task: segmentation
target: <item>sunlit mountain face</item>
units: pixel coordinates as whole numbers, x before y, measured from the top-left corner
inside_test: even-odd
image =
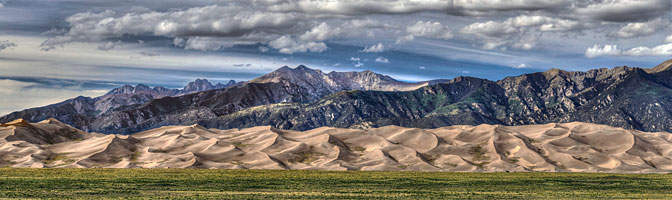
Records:
[[[57,0],[0,0],[0,115],[27,108],[47,105],[78,96],[100,96],[115,88],[142,83],[152,87],[181,88],[198,77],[208,79],[212,84],[251,80],[285,66],[305,65],[326,72],[363,71],[367,70],[386,75],[403,82],[413,82],[469,76],[497,81],[507,77],[556,68],[569,71],[579,71],[614,66],[653,67],[672,56],[672,39],[670,11],[672,4],[671,0],[616,0],[592,1],[536,0],[500,1],[470,0],[248,0],[141,1]]]

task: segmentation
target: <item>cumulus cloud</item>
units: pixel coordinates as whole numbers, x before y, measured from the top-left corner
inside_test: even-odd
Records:
[[[668,35],[665,39],[664,42],[667,43],[672,43],[672,35]]]
[[[590,27],[590,23],[583,23],[578,21],[542,16],[532,16],[522,15],[513,18],[509,18],[504,21],[495,21],[479,22],[468,25],[461,29],[460,32],[467,35],[472,35],[476,37],[476,41],[482,43],[484,49],[494,49],[502,47],[511,47],[521,49],[531,49],[536,45],[538,37],[535,33],[552,32],[559,32],[578,31]]]
[[[636,47],[623,52],[624,55],[633,56],[672,56],[672,43],[668,43],[666,44],[662,44],[651,48],[649,47]]]
[[[270,42],[269,45],[273,48],[278,49],[280,53],[292,54],[298,52],[322,52],[327,50],[326,44],[322,42],[305,42],[297,41],[289,35],[285,35]]]
[[[265,1],[267,5],[271,5],[268,10],[286,12],[299,12],[320,15],[357,15],[380,14],[406,14],[422,12],[431,12],[444,13],[461,16],[466,15],[485,15],[498,12],[515,11],[523,11],[554,10],[562,8],[567,8],[571,2],[567,0],[516,0],[512,1],[508,0],[390,0],[372,1],[350,0],[332,1],[334,0],[275,0],[273,1]]]
[[[388,59],[384,57],[377,57],[375,60],[375,62],[382,63],[389,63],[389,59]]]
[[[225,46],[230,46],[238,41],[248,42],[262,42],[267,41],[274,37],[276,32],[290,32],[300,28],[299,19],[296,13],[278,13],[255,11],[236,6],[226,6],[212,5],[214,6],[197,7],[179,11],[131,13],[120,14],[109,10],[97,13],[88,12],[75,14],[65,19],[71,27],[66,33],[47,40],[41,45],[43,49],[48,50],[74,42],[85,42],[98,41],[110,38],[117,38],[127,35],[149,35],[192,39],[193,46],[186,43],[185,47],[194,47],[191,49],[205,49],[210,50]],[[221,40],[217,41],[220,45],[204,45],[198,43],[205,40],[214,41],[214,37],[225,38],[234,38],[224,45]]]
[[[106,43],[98,46],[97,49],[103,51],[108,51],[113,49],[121,45],[121,41],[120,40],[115,42],[109,41]]]
[[[592,47],[587,49],[585,55],[590,58],[601,56],[672,56],[672,43],[667,43],[651,47],[641,46],[628,49],[623,51],[619,49],[617,45],[595,45]]]
[[[372,53],[377,53],[382,52],[386,50],[385,47],[382,43],[378,43],[378,44],[370,46],[365,47],[361,52]]]
[[[589,58],[592,58],[600,56],[614,56],[621,55],[622,50],[618,48],[618,45],[599,45],[595,44],[595,45],[585,50],[585,56]]]
[[[0,41],[0,51],[4,51],[3,50],[19,46],[14,42],[7,40],[3,40],[5,41]]]
[[[629,38],[645,36],[651,35],[662,29],[668,28],[670,24],[670,20],[665,20],[658,18],[658,19],[646,22],[630,23],[627,24],[621,28],[616,32],[609,35],[613,37],[624,38]]]
[[[438,39],[450,39],[454,37],[452,33],[447,26],[445,26],[438,22],[422,21],[418,21],[412,25],[407,27],[406,31],[414,37],[424,37]]]
[[[364,36],[371,38],[388,37],[400,44],[419,38],[442,39],[466,39],[486,49],[533,49],[548,32],[560,33],[564,36],[598,27],[604,27],[609,29],[598,29],[597,33],[619,38],[631,38],[654,34],[670,24],[667,20],[651,20],[663,17],[672,7],[672,0],[592,0],[582,1],[560,0],[375,0],[371,1],[355,0],[253,0],[222,3],[208,6],[154,10],[140,6],[123,11],[81,12],[65,18],[66,27],[41,44],[41,48],[46,51],[72,43],[113,41],[124,37],[143,36],[156,36],[174,39],[174,46],[192,50],[213,51],[240,45],[260,44],[286,54],[305,52],[323,52],[327,50],[327,42],[344,38],[357,38]],[[450,18],[437,18],[432,15],[445,15],[462,16],[467,25],[457,30]],[[413,20],[396,20],[397,16],[414,16]],[[361,50],[365,52],[379,52],[378,46],[371,46],[373,51]],[[507,17],[505,21],[481,19],[498,19]],[[407,26],[394,24],[408,22]]]

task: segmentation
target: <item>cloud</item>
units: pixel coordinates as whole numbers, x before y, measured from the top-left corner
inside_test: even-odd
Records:
[[[406,31],[411,35],[415,37],[423,37],[437,39],[450,39],[454,37],[454,36],[447,26],[445,26],[438,22],[422,21],[418,21],[412,25],[407,27]]]
[[[4,8],[5,6],[3,2],[0,2],[0,9]]]
[[[264,46],[260,46],[259,49],[260,52],[268,52],[269,50],[269,48]]]
[[[462,16],[467,15],[486,15],[494,13],[512,11],[522,11],[555,10],[561,8],[567,8],[571,2],[567,0],[516,0],[512,1],[504,0],[392,0],[372,1],[350,0],[332,1],[334,0],[276,0],[274,1],[265,1],[269,5],[269,10],[281,12],[298,12],[307,13],[315,15],[359,15],[382,14],[395,15],[427,12],[446,13],[452,15]]]
[[[357,62],[361,61],[361,58],[357,57],[352,57],[348,60],[352,61],[356,61]]]
[[[386,50],[384,45],[382,43],[378,43],[378,44],[370,46],[365,47],[361,52],[372,53],[378,53],[382,52]]]
[[[530,67],[526,64],[525,63],[521,64],[512,66],[513,68],[518,69],[526,68]]]
[[[4,51],[3,50],[19,46],[14,42],[12,42],[8,40],[3,40],[5,41],[0,41],[0,51]]]
[[[566,32],[579,31],[592,26],[588,23],[583,23],[578,21],[542,16],[533,16],[521,15],[516,17],[510,18],[504,21],[495,21],[479,22],[468,25],[462,28],[460,32],[467,35],[471,35],[476,37],[474,40],[483,44],[482,48],[487,49],[494,49],[502,47],[510,47],[518,49],[530,49],[535,46],[540,33],[547,32]]]
[[[666,44],[662,44],[651,48],[649,47],[644,47],[642,46],[633,48],[623,52],[624,55],[633,56],[672,56],[672,43],[668,43]]]
[[[289,35],[286,35],[270,42],[269,45],[273,48],[278,49],[280,53],[291,54],[298,52],[322,52],[327,50],[326,44],[322,42],[307,42],[297,41]]]
[[[624,22],[639,21],[647,19],[650,19],[662,16],[672,9],[672,2],[669,0],[606,0],[604,1],[589,1],[592,2],[582,7],[578,7],[574,9],[574,13],[580,18],[583,18],[601,21],[614,22]]]
[[[161,55],[157,53],[147,52],[140,52],[139,54],[143,56],[150,57],[156,57]]]
[[[113,49],[121,45],[121,41],[120,40],[116,42],[109,41],[106,43],[97,47],[98,50],[104,51],[108,51]]]
[[[665,39],[664,42],[667,43],[672,43],[672,35],[668,35]]]
[[[617,45],[597,45],[597,44],[592,47],[587,49],[585,54],[587,58],[591,58],[601,56],[672,56],[672,43],[667,43],[652,47],[648,47],[642,46],[631,48],[627,50],[623,51],[619,49]]]
[[[299,16],[293,13],[279,13],[256,11],[233,5],[227,6],[212,5],[214,6],[196,7],[177,11],[132,13],[134,12],[122,14],[109,10],[97,13],[88,12],[78,13],[66,18],[70,28],[65,34],[49,39],[42,44],[43,49],[48,50],[74,42],[86,42],[99,41],[110,38],[119,38],[125,35],[149,35],[176,38],[184,38],[191,39],[193,44],[186,44],[186,48],[211,50],[226,46],[231,46],[241,41],[246,44],[252,42],[265,42],[277,37],[277,32],[290,32],[301,28],[304,24],[300,23]],[[209,45],[197,44],[205,40],[220,43],[219,45]],[[220,40],[211,39],[216,38],[232,38],[224,43]]]
[[[621,55],[621,51],[618,47],[617,45],[599,45],[595,44],[595,45],[585,50],[585,56],[589,58],[592,58],[600,56],[614,56]]]
[[[609,35],[613,37],[624,38],[629,38],[646,36],[651,35],[656,33],[660,30],[669,27],[670,23],[670,20],[665,20],[658,18],[659,19],[649,21],[647,22],[629,23],[624,26],[614,33]]]
[[[389,59],[388,59],[384,57],[377,57],[375,60],[375,62],[382,63],[389,63]]]
[[[349,0],[338,1],[324,0],[278,0],[276,4],[269,6],[269,10],[279,12],[299,12],[320,15],[328,14],[335,15],[356,15],[379,14],[404,14],[422,12],[444,12],[452,8],[452,2],[445,0],[408,0],[386,1],[371,1]]]

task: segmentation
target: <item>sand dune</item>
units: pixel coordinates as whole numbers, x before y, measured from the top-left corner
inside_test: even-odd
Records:
[[[672,171],[672,134],[665,132],[649,133],[586,123],[567,123],[521,126],[480,125],[476,126],[454,126],[435,129],[406,128],[391,126],[366,130],[329,128],[325,127],[303,132],[280,130],[269,127],[224,130],[208,129],[201,126],[169,126],[138,133],[128,136],[87,133],[51,119],[36,123],[30,123],[20,120],[0,125],[0,166],[48,168],[63,167],[94,168],[218,168],[241,169],[281,169],[423,171],[546,171],[571,172],[663,173]]]

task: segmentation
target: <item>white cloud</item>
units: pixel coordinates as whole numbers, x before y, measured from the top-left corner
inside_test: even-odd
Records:
[[[515,65],[511,67],[518,69],[526,68],[530,67],[526,64],[525,63],[517,65]]]
[[[621,28],[616,32],[609,34],[613,37],[624,38],[629,38],[645,36],[651,35],[657,33],[659,30],[667,28],[670,24],[669,20],[664,20],[659,18],[659,19],[654,20],[646,22],[630,23],[627,24]]]
[[[357,57],[352,57],[348,60],[352,61],[356,61],[357,62],[361,61],[361,58]]]
[[[614,56],[621,55],[621,51],[618,47],[617,45],[599,45],[595,44],[595,45],[585,50],[585,56],[589,58],[592,58],[600,56]]]
[[[292,54],[298,52],[322,52],[327,50],[326,44],[321,42],[302,42],[294,40],[291,36],[286,35],[270,42],[269,45],[273,48],[278,49],[280,53]]]
[[[605,45],[603,46],[599,45],[595,45],[592,47],[587,49],[585,55],[590,58],[601,56],[672,56],[672,43],[667,43],[652,47],[648,47],[642,46],[631,48],[627,50],[623,51],[619,49],[617,45]]]
[[[550,17],[542,16],[533,16],[521,15],[501,22],[495,21],[479,22],[468,25],[459,31],[464,34],[475,36],[473,40],[483,44],[482,48],[487,49],[494,49],[504,47],[510,47],[520,49],[531,49],[535,47],[540,33],[547,32],[567,32],[583,30],[591,26],[590,24],[577,21]]]
[[[652,52],[651,48],[647,47],[634,47],[636,48],[632,48],[622,53],[625,55],[634,56],[642,56],[651,55],[652,53]]]
[[[422,21],[418,21],[412,25],[407,27],[406,31],[411,35],[418,37],[424,37],[438,39],[450,39],[454,37],[452,33],[447,26],[445,26],[438,22]]]
[[[375,60],[375,62],[384,63],[389,63],[389,59],[388,59],[384,57],[377,57]]]
[[[264,46],[260,46],[259,49],[260,52],[268,52],[269,50],[269,48]]]
[[[427,68],[424,66],[419,66],[418,68],[421,70],[425,70]]]
[[[19,46],[14,42],[7,40],[3,40],[5,41],[0,41],[0,51],[4,51],[3,50]]]
[[[98,46],[97,49],[103,51],[108,51],[113,49],[121,45],[121,41],[120,40],[116,42],[109,41],[106,43]]]
[[[4,3],[2,2],[0,2],[0,9],[5,7]]]
[[[412,35],[408,35],[401,37],[397,38],[396,42],[394,43],[399,44],[405,43],[411,41],[415,40],[414,39],[414,36]]]
[[[672,35],[668,35],[665,39],[664,42],[667,43],[672,43]]]
[[[623,52],[624,55],[633,56],[672,56],[672,43],[668,43],[666,44],[662,44],[651,48],[649,47],[636,47]]]
[[[386,50],[384,45],[382,43],[378,43],[378,44],[366,47],[362,50],[361,51],[361,52],[372,53],[377,53],[382,52]]]
[[[152,35],[156,36],[194,38],[192,42],[198,42],[206,38],[234,38],[226,42],[236,44],[240,42],[246,43],[255,42],[267,42],[280,36],[276,32],[292,32],[303,26],[297,13],[280,13],[256,11],[237,6],[226,6],[212,5],[214,6],[197,7],[176,11],[132,13],[120,14],[109,10],[97,13],[88,12],[75,14],[65,19],[71,28],[64,34],[45,41],[41,46],[46,50],[53,49],[72,42],[86,42],[99,41],[109,38],[118,38],[124,35]],[[196,49],[205,49],[210,50],[217,48],[213,46],[231,46],[231,44],[221,45],[195,45],[184,45]],[[207,39],[213,41],[215,39]]]

